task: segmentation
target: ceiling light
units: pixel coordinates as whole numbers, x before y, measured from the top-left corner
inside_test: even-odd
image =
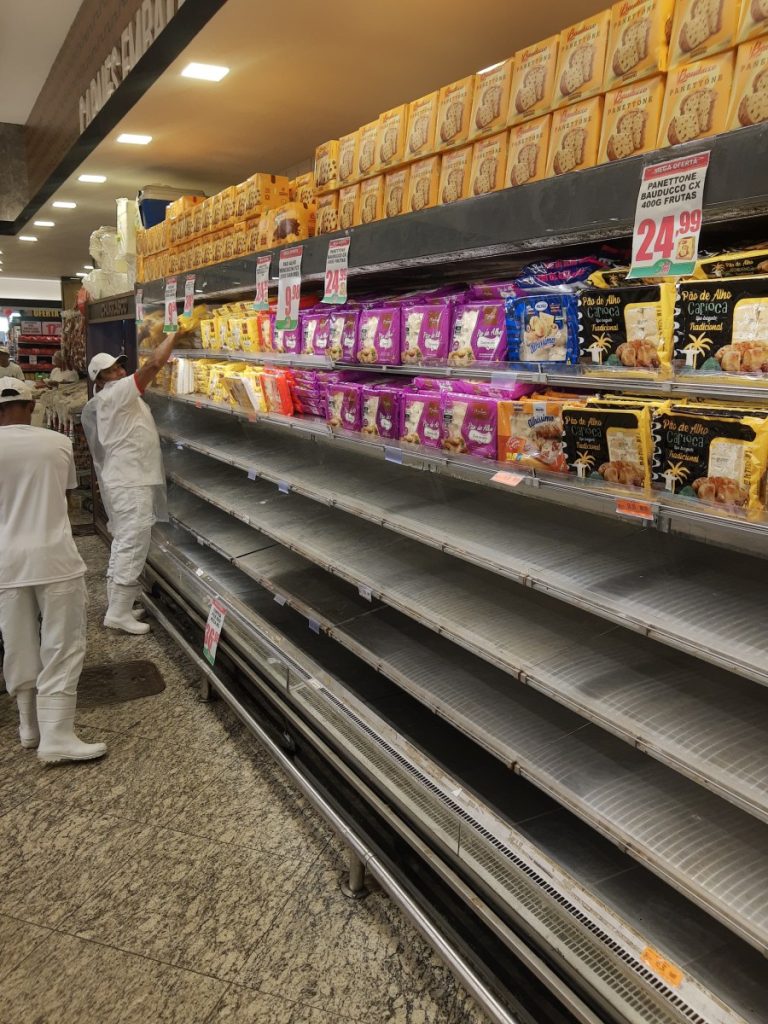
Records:
[[[34,226],[39,227],[43,227],[47,228],[55,226],[55,222],[51,221],[41,220],[34,221]]]
[[[77,272],[75,276],[80,277],[78,278],[83,278],[88,275],[84,272]]]
[[[216,82],[220,81],[228,74],[230,69],[226,67],[192,62],[181,72],[182,77],[197,79]]]
[[[82,174],[78,177],[78,181],[85,183],[105,183],[107,179],[105,175],[87,174]]]
[[[19,235],[19,241],[30,242],[37,242],[38,240],[36,236]]]
[[[73,209],[77,206],[76,202],[68,201],[55,201],[51,204],[54,208],[63,209]]]
[[[95,270],[93,269],[95,268],[91,265],[84,265],[84,270],[89,271]]]
[[[121,133],[116,140],[118,143],[138,145],[145,145],[152,141],[152,135],[145,135],[126,133]]]

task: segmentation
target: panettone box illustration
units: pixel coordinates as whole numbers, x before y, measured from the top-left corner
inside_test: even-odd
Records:
[[[408,192],[408,185],[410,172],[408,167],[386,173],[384,180],[383,217],[397,216],[405,212]]]
[[[656,146],[665,90],[665,75],[656,76],[615,89],[605,95],[598,163],[613,161],[653,150]]]
[[[678,67],[668,73],[666,88],[657,144],[660,148],[669,145],[677,145],[724,131],[727,119],[734,65],[734,51],[729,51]]]
[[[384,175],[378,175],[360,182],[359,213],[358,225],[371,223],[382,218],[383,214]]]
[[[743,42],[761,35],[768,33],[768,0],[743,0],[737,36],[738,42]]]
[[[294,179],[290,197],[291,200],[300,202],[309,205],[315,202],[315,197],[314,176],[313,172],[307,172]]]
[[[561,174],[594,166],[597,160],[603,100],[601,95],[555,111],[552,116],[552,120],[547,168],[547,177]]]
[[[518,186],[545,178],[552,114],[546,114],[539,118],[513,126],[510,130],[506,166],[506,186]]]
[[[445,204],[469,197],[470,181],[472,165],[472,155],[473,147],[470,145],[445,153],[442,158],[439,183],[438,204]]]
[[[339,145],[338,140],[331,140],[319,146],[315,152],[314,172],[315,186],[317,192],[328,191],[338,187],[338,173]]]
[[[376,158],[376,141],[379,125],[379,119],[359,128],[358,134],[355,178],[363,178],[371,175],[374,171]]]
[[[761,37],[744,43],[738,48],[729,108],[725,126],[726,130],[757,124],[768,119],[768,37]]]
[[[346,230],[361,222],[359,218],[360,210],[360,184],[346,186],[341,188],[338,193],[339,205],[338,213],[339,219],[339,229]]]
[[[405,152],[405,158],[410,159],[429,153],[435,148],[435,134],[439,94],[437,90],[429,94],[411,102],[408,111],[408,123]]]
[[[316,226],[315,230],[317,235],[333,232],[338,230],[339,226],[338,220],[339,206],[339,199],[338,192],[333,192],[318,197],[316,204]]]
[[[513,58],[510,58],[475,75],[474,95],[470,123],[470,139],[492,134],[503,129],[507,122],[507,117],[513,65]]]
[[[668,65],[668,44],[671,33],[674,0],[620,0],[611,7],[611,24],[606,61],[604,84],[605,91],[665,71]]]
[[[346,185],[355,180],[357,151],[359,139],[359,133],[355,131],[340,138],[338,144],[338,181],[340,186]]]
[[[438,188],[440,180],[440,156],[432,156],[416,162],[410,165],[406,198],[406,212],[416,212],[436,205],[438,201]]]
[[[477,141],[473,147],[473,153],[470,186],[470,195],[476,196],[492,192],[504,187],[505,181],[505,172],[508,140],[506,132],[500,132],[493,136]]]
[[[380,114],[376,139],[376,151],[375,156],[376,166],[381,170],[403,162],[405,150],[408,109],[408,105],[404,104]]]
[[[741,0],[676,0],[669,52],[669,67],[674,68],[681,64],[695,61],[735,46],[738,40],[739,18],[742,4]],[[743,0],[749,5],[752,0]]]
[[[512,125],[528,119],[534,119],[550,110],[553,98],[560,36],[556,34],[535,45],[519,50],[514,56],[514,60],[508,111],[508,123]]]
[[[560,37],[553,106],[558,107],[585,99],[602,92],[611,13],[609,9],[562,30]]]
[[[435,148],[441,149],[458,145],[468,140],[473,99],[475,75],[472,75],[441,88],[439,95],[435,143]]]

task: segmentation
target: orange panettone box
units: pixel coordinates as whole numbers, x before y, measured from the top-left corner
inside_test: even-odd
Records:
[[[768,37],[761,37],[744,43],[738,48],[729,108],[726,123],[726,130],[757,124],[768,119]]]
[[[474,143],[470,184],[470,194],[475,196],[492,192],[504,187],[508,139],[506,131]]]
[[[611,12],[606,10],[562,30],[560,37],[553,106],[557,107],[577,102],[602,92]]]
[[[439,95],[435,144],[437,149],[459,145],[468,139],[474,87],[475,76],[468,77],[441,88]]]
[[[383,175],[378,175],[360,182],[359,224],[367,224],[383,218],[383,203],[384,181]]]
[[[669,67],[675,68],[684,63],[689,63],[733,47],[738,40],[741,0],[676,0],[669,50]],[[748,5],[752,0],[744,0]]]
[[[410,103],[408,115],[408,125],[405,158],[411,159],[430,152],[434,149],[438,102],[439,92],[435,91]]]
[[[406,212],[416,212],[436,205],[440,178],[440,156],[432,156],[416,162],[410,165],[406,203]]]
[[[513,65],[513,58],[508,59],[475,75],[474,95],[470,123],[470,138],[493,134],[504,128],[507,122],[507,118]]]
[[[339,203],[339,228],[345,230],[349,229],[360,222],[359,218],[360,214],[360,185],[357,184],[341,188],[338,193]]]
[[[738,42],[743,42],[761,35],[768,33],[768,4],[763,0],[743,0],[737,36]]]
[[[464,147],[444,154],[442,158],[437,202],[441,204],[447,204],[468,197],[469,193],[472,164],[472,155],[473,147],[469,145]]]
[[[379,169],[384,169],[403,162],[404,157],[408,110],[407,103],[380,114],[376,139],[376,163]]]
[[[670,145],[675,145],[719,133],[725,130],[733,76],[734,60],[733,50],[680,66],[668,73],[665,95],[657,143],[659,148]]]
[[[405,168],[388,172],[385,176],[383,204],[383,217],[391,217],[399,215],[406,211],[406,205],[410,168]]]
[[[359,136],[357,131],[343,136],[339,140],[339,154],[338,179],[340,186],[346,185],[353,181],[356,175],[356,163],[358,139]]]
[[[356,168],[355,177],[366,177],[372,173],[374,169],[376,156],[376,138],[378,131],[379,123],[378,119],[361,127],[358,132]]]
[[[339,145],[338,140],[331,140],[319,146],[315,150],[314,173],[315,188],[319,192],[331,190],[338,187],[338,175]]]
[[[515,124],[524,120],[536,118],[549,111],[553,100],[560,37],[558,33],[533,46],[520,50],[515,54],[508,111],[508,124]]]
[[[665,89],[665,75],[658,75],[610,91],[605,95],[598,163],[613,161],[655,149]]]
[[[552,114],[547,114],[539,118],[515,126],[510,129],[506,168],[506,186],[518,186],[545,178]]]
[[[547,177],[595,166],[599,142],[603,97],[597,96],[576,104],[559,109],[553,113],[547,167]]]
[[[316,204],[315,234],[319,235],[336,231],[340,228],[338,222],[339,200],[338,192],[332,192],[318,197]]]
[[[668,65],[668,42],[671,31],[674,0],[620,0],[611,7],[611,26],[607,52],[604,85],[606,92],[621,85],[665,71]]]

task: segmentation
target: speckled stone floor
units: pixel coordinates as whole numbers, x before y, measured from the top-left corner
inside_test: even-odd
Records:
[[[361,903],[344,899],[338,884],[343,872],[342,849],[335,837],[223,704],[197,702],[197,671],[158,626],[145,638],[132,638],[103,629],[105,549],[97,537],[78,541],[88,565],[89,622],[87,665],[146,659],[158,665],[167,687],[159,694],[118,704],[90,706],[79,713],[78,726],[83,739],[107,741],[109,754],[102,762],[45,768],[17,745],[15,709],[5,693],[0,699],[0,1024],[379,1024],[483,1024],[485,1018],[391,902],[377,889]]]

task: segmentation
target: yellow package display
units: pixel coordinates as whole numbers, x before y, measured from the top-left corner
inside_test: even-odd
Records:
[[[362,178],[366,177],[373,173],[376,157],[376,140],[379,124],[378,119],[358,129],[357,160],[356,176]]]
[[[300,241],[308,238],[314,233],[315,219],[315,209],[299,202],[289,202],[274,210],[271,245],[280,245]]]
[[[677,67],[668,73],[667,82],[657,144],[659,148],[669,145],[675,145],[722,132],[726,124],[733,74],[734,52],[726,52]]]
[[[750,250],[736,251],[715,256],[699,258],[693,276],[700,279],[722,278],[768,274],[768,247]]]
[[[543,397],[532,396],[519,401],[498,401],[498,458],[500,462],[511,463],[521,468],[554,472],[568,472],[568,466],[564,452],[562,410],[567,400],[573,406],[573,399],[559,400]]]
[[[362,181],[360,185],[359,224],[366,224],[381,219],[383,212],[383,202],[384,180],[382,174]]]
[[[350,228],[359,222],[360,188],[359,184],[340,188],[338,195],[339,203],[339,228],[345,230]]]
[[[331,140],[317,147],[315,152],[314,175],[315,189],[319,192],[330,190],[338,187],[338,170],[339,148],[338,140]]]
[[[598,94],[602,91],[611,14],[609,9],[562,30],[560,37],[553,106],[557,107],[576,102]]]
[[[762,37],[744,43],[738,48],[728,114],[725,128],[729,130],[760,123],[768,119],[768,37]]]
[[[742,0],[676,0],[669,50],[669,66],[674,68],[684,63],[688,63],[733,47],[737,41]],[[749,5],[752,0],[744,0]]]
[[[547,167],[547,177],[590,167],[596,165],[603,100],[600,95],[558,110],[553,113]]]
[[[461,144],[468,139],[474,87],[474,76],[469,76],[440,89],[438,106],[435,145],[438,149]]]
[[[719,374],[764,374],[768,372],[768,278],[744,276],[711,280],[682,280],[677,287],[677,301],[675,313],[675,358],[683,369]]]
[[[611,26],[607,51],[604,87],[606,91],[666,70],[668,65],[668,42],[675,0],[620,0],[611,7]]]
[[[438,203],[444,204],[468,197],[469,193],[472,162],[472,146],[467,146],[462,148],[445,153],[442,157],[438,191]]]
[[[535,45],[521,50],[515,54],[514,59],[508,114],[508,124],[516,124],[524,120],[536,118],[549,111],[553,100],[560,36],[555,35]]]
[[[405,212],[408,188],[409,174],[409,168],[389,172],[385,176],[383,204],[385,217],[393,217]]]
[[[435,91],[410,103],[408,113],[408,126],[405,153],[406,159],[412,159],[429,152],[434,148],[438,101],[439,92]]]
[[[243,319],[241,327],[241,346],[243,351],[250,352],[258,352],[262,350],[262,336],[261,319],[264,313],[253,313]]]
[[[658,75],[651,78],[612,90],[605,97],[598,157],[598,163],[617,160],[655,149],[658,134],[665,88],[665,75]]]
[[[743,0],[742,5],[737,37],[739,42],[743,42],[761,35],[768,33],[768,4],[763,0]]]
[[[310,171],[298,176],[294,179],[291,200],[299,202],[309,206],[315,201],[315,186],[314,173]]]
[[[506,162],[508,142],[506,133],[502,132],[476,142],[473,147],[473,152],[470,185],[470,193],[475,196],[498,190],[504,187]]]
[[[440,178],[440,156],[432,156],[411,165],[408,180],[408,185],[406,197],[406,212],[416,212],[436,205]]]
[[[474,95],[470,123],[470,139],[495,133],[506,127],[513,65],[513,58],[508,59],[475,75]]]
[[[593,370],[597,372],[614,369],[630,376],[654,376],[660,371],[669,371],[671,367],[674,325],[675,290],[673,284],[649,285],[644,283],[618,288],[587,288],[579,293],[579,338],[580,358],[586,372]]]
[[[336,231],[339,226],[338,220],[339,202],[339,197],[338,192],[333,192],[318,197],[316,205],[316,226],[315,233],[319,235]]]
[[[405,149],[408,108],[407,103],[380,114],[376,138],[376,152],[375,159],[377,168],[382,170],[402,162],[404,158]]]
[[[620,485],[646,488],[650,487],[650,460],[651,442],[650,413],[648,407],[632,408],[619,405],[612,407],[584,406],[566,403],[563,408],[563,432],[565,457],[569,470],[581,479],[593,478]]]
[[[542,117],[513,126],[510,130],[506,164],[506,186],[517,186],[542,179],[545,175],[551,125],[551,115],[547,114]]]
[[[358,140],[358,132],[356,131],[339,138],[339,160],[338,177],[339,185],[343,186],[354,180],[356,171],[356,163]]]

